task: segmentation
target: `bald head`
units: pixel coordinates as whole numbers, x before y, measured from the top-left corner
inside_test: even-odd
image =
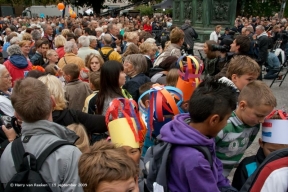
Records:
[[[103,41],[104,45],[111,45],[112,43],[112,36],[109,34],[105,34],[103,37]]]

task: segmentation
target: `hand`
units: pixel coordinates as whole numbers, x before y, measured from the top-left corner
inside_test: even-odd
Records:
[[[63,76],[63,72],[61,68],[59,68],[57,72],[59,77],[62,76]]]
[[[257,37],[257,34],[255,34],[252,36],[255,41]]]
[[[9,141],[10,142],[11,142],[15,139],[17,135],[14,129],[12,128],[8,129],[4,126],[6,125],[2,125],[2,129],[6,136]]]

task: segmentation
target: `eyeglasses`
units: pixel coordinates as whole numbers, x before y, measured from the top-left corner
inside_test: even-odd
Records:
[[[8,79],[12,76],[9,74],[4,76],[1,78],[5,78]]]

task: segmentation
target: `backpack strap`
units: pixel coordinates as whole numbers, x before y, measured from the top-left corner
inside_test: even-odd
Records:
[[[101,50],[100,48],[99,51],[99,52],[102,58],[104,59],[104,55],[102,51]]]
[[[107,53],[106,58],[107,56],[107,60],[109,60],[109,58],[110,54],[115,50],[113,49],[112,49]]]
[[[25,155],[25,150],[22,143],[21,138],[20,136],[19,138],[15,139],[12,143],[11,150],[12,156],[17,173],[20,172],[21,168],[21,165],[23,161],[24,153]]]
[[[65,55],[63,58],[66,65],[67,65],[66,58],[65,60]]]
[[[65,145],[70,145],[75,146],[67,141],[65,141],[59,140],[61,141],[57,141],[52,144],[43,151],[37,159],[37,170],[38,172],[49,155],[55,151],[59,148]]]
[[[206,160],[208,160],[210,165],[211,169],[213,168],[213,162],[211,154],[208,148],[209,147],[197,145],[192,145],[191,147],[198,150],[199,151],[203,154]]]

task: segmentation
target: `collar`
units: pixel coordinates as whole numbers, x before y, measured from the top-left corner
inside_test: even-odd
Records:
[[[143,55],[146,57],[151,60],[150,56],[146,55]]]
[[[70,52],[71,53],[65,53],[64,57],[65,56],[77,56],[75,54]]]

